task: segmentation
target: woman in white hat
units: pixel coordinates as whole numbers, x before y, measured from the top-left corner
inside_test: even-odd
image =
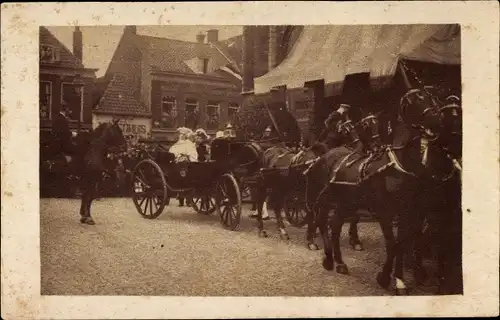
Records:
[[[191,162],[196,162],[198,159],[198,154],[196,150],[196,146],[190,139],[190,137],[193,133],[191,129],[183,127],[181,127],[176,130],[179,134],[179,138],[177,142],[170,148],[169,152],[173,153],[176,157],[176,161],[182,161],[184,158]]]

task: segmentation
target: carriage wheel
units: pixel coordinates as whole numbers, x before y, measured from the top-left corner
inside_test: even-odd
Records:
[[[227,229],[234,230],[239,226],[241,215],[241,193],[236,179],[230,174],[224,174],[218,181],[216,186],[215,197],[216,209],[220,217],[222,225]]]
[[[132,198],[137,210],[144,218],[151,219],[157,218],[162,212],[164,208],[169,202],[165,177],[163,172],[157,163],[150,159],[146,159],[139,162],[136,166],[132,174],[133,190]]]
[[[285,197],[284,207],[284,211],[287,219],[290,224],[295,227],[300,228],[304,226],[306,222],[307,211],[305,207],[304,196],[299,192],[295,192]]]
[[[192,200],[191,205],[196,212],[200,214],[210,215],[211,214],[216,210],[215,199],[211,196],[207,194],[203,194],[201,195],[193,196]]]

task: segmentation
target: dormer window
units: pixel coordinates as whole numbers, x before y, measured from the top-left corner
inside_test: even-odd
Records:
[[[59,48],[54,46],[45,44],[41,44],[39,54],[40,52],[40,62],[43,63],[52,63],[59,62],[60,60],[60,52]]]

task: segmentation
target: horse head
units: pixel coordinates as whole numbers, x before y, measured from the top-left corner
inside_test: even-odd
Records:
[[[382,112],[378,114],[374,114],[370,112],[362,118],[359,122],[355,124],[355,128],[358,133],[361,140],[362,140],[364,145],[374,151],[378,151],[382,145],[381,134],[380,136],[381,129],[379,117]]]
[[[442,123],[442,126],[440,134],[440,141],[443,147],[451,157],[457,160],[461,160],[462,156],[462,111],[460,98],[456,95],[450,94],[444,100],[439,110]]]
[[[108,146],[116,148],[120,150],[125,150],[127,147],[127,141],[120,126],[119,125],[120,119],[116,119],[112,121],[112,122],[108,127],[106,131],[106,138]]]
[[[430,138],[434,138],[438,135],[441,128],[441,122],[439,105],[436,101],[437,96],[434,93],[433,87],[426,86],[426,87],[409,90],[401,99],[399,113],[400,118],[408,125],[419,130]]]

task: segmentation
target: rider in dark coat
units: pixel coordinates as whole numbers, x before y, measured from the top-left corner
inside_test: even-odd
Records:
[[[67,115],[68,111],[67,106],[62,106],[60,112],[56,114],[52,122],[52,132],[55,149],[56,154],[62,154],[66,156],[72,156],[74,153],[72,142],[72,134],[69,125],[69,120]]]
[[[351,106],[346,104],[341,104],[339,108],[331,113],[328,117],[325,122],[325,127],[318,139],[321,142],[325,143],[330,149],[339,146],[343,144],[341,135],[339,133],[339,127],[341,123],[347,120],[347,114]]]

